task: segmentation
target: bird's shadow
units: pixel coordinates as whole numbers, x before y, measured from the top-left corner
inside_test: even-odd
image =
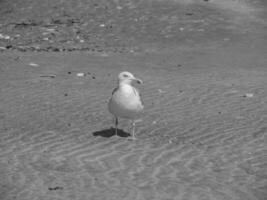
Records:
[[[108,138],[116,135],[115,130],[115,128],[111,127],[111,128],[98,131],[94,132],[93,131],[93,136],[99,136]],[[131,136],[130,134],[126,132],[121,129],[117,129],[117,135],[120,137],[127,137]]]

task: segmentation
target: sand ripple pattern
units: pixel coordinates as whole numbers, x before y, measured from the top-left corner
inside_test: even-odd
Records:
[[[132,68],[141,73],[146,84],[143,89],[143,96],[146,107],[146,113],[142,121],[138,125],[138,141],[132,141],[125,137],[120,138],[99,136],[93,134],[111,126],[111,119],[106,110],[105,102],[111,90],[112,77],[118,69],[103,69],[97,64],[89,69],[96,74],[96,79],[80,79],[67,73],[71,68],[71,63],[63,69],[57,68],[58,78],[52,80],[44,78],[20,77],[14,81],[8,71],[3,70],[7,79],[1,78],[1,127],[0,150],[0,200],[18,199],[26,200],[134,200],[264,200],[267,196],[267,113],[266,109],[267,91],[266,74],[254,73],[244,70],[231,74],[227,72],[201,73],[196,74],[154,67],[150,72],[151,65],[143,60],[146,68]],[[248,91],[255,95],[252,99],[243,95]],[[129,127],[123,120],[120,125],[127,131]],[[17,66],[18,73],[23,70]]]

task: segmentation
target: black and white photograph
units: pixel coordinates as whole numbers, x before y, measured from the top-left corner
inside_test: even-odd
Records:
[[[267,200],[267,0],[0,0],[0,200]]]

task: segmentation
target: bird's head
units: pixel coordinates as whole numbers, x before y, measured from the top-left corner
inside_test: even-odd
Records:
[[[143,83],[142,80],[139,79],[135,77],[134,76],[132,73],[125,71],[126,72],[121,72],[118,77],[118,79],[119,83],[123,83],[130,84],[133,82],[135,82],[139,84],[142,84]]]

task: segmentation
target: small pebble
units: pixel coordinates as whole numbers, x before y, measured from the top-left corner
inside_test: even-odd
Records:
[[[55,187],[50,187],[47,189],[51,191],[52,190],[63,190],[63,187],[57,186]]]
[[[77,73],[78,78],[79,77],[81,77],[85,76],[85,73]]]
[[[255,95],[252,93],[247,93],[242,97],[251,98]]]
[[[39,67],[39,65],[35,63],[31,62],[30,64],[29,62],[29,65],[35,67]]]
[[[40,77],[53,78],[55,78],[57,76],[53,74],[49,75],[50,74],[46,75],[40,75]]]
[[[163,89],[158,89],[159,94],[160,93],[164,93],[166,91],[161,90]]]
[[[10,36],[2,34],[0,34],[0,39],[6,39],[6,40],[10,39]]]

